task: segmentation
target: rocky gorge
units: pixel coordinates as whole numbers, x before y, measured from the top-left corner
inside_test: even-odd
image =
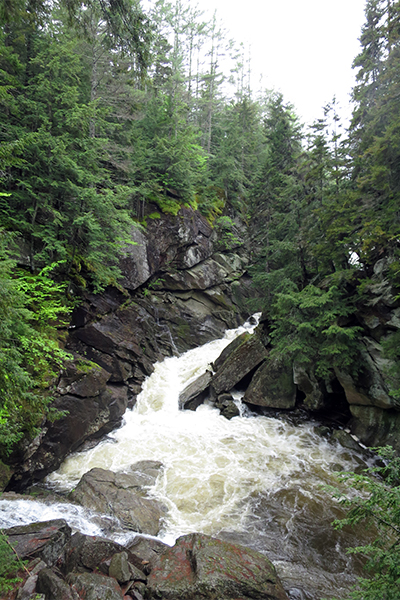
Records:
[[[88,295],[72,316],[66,347],[74,358],[58,378],[55,408],[67,412],[58,421],[44,423],[40,435],[20,451],[3,497],[12,499],[15,492],[22,492],[56,470],[69,454],[92,447],[119,425],[127,408],[132,408],[146,378],[153,372],[155,363],[220,337],[225,330],[241,324],[250,312],[248,301],[257,294],[248,275],[249,252],[241,222],[235,224],[235,242],[228,248],[220,246],[215,231],[201,215],[184,207],[176,218],[168,215],[147,219],[147,227],[132,230],[132,242],[121,261],[123,276],[119,288],[110,288],[100,295]],[[57,598],[164,598],[172,600],[183,598],[255,598],[276,599],[312,597],[295,595],[294,587],[284,590],[271,563],[264,555],[239,545],[194,533],[180,537],[172,548],[144,537],[125,545],[77,533],[73,535],[65,522],[51,522],[7,530],[19,557],[31,559],[17,598],[22,600],[42,594],[46,600]],[[205,401],[213,403],[227,420],[237,416],[239,411],[231,390],[242,390],[244,404],[259,414],[288,414],[301,408],[312,419],[329,419],[328,437],[340,437],[342,444],[362,451],[354,437],[369,446],[390,444],[400,451],[398,432],[400,417],[399,406],[391,395],[390,362],[383,355],[381,339],[400,328],[398,300],[385,279],[386,262],[376,265],[366,304],[359,313],[364,369],[360,375],[335,371],[326,381],[299,365],[286,365],[271,355],[269,324],[263,317],[254,334],[242,333],[227,346],[209,368],[180,393],[179,402],[181,410],[196,410]],[[145,492],[163,469],[162,463],[144,461],[121,473],[97,467],[87,472],[70,495],[71,501],[118,518],[128,529],[151,536],[157,536],[166,508]]]

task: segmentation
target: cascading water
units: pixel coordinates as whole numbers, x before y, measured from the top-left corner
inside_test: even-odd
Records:
[[[150,492],[156,498],[162,501],[168,510],[161,536],[165,542],[172,544],[179,535],[196,531],[243,543],[265,553],[278,564],[284,577],[293,582],[291,598],[315,598],[346,586],[358,566],[345,555],[346,545],[357,543],[350,533],[341,536],[330,527],[330,522],[340,515],[340,510],[321,485],[337,484],[332,474],[338,470],[355,470],[361,460],[352,452],[329,442],[317,435],[312,424],[296,426],[278,419],[254,415],[242,408],[241,416],[227,421],[210,402],[200,406],[195,412],[178,410],[179,392],[205,371],[232,339],[244,331],[244,327],[227,332],[224,338],[157,364],[154,372],[145,382],[134,409],[126,412],[123,425],[93,449],[72,455],[65,461],[59,470],[48,477],[47,481],[54,489],[65,492],[73,488],[84,473],[95,467],[121,472],[137,461],[147,459],[161,461],[165,467]],[[90,525],[79,525],[77,519],[71,524],[78,529],[93,527],[108,528],[97,518],[85,513]],[[0,500],[0,526],[6,526],[9,508]],[[313,585],[299,585],[299,581],[309,578],[313,572]],[[27,520],[44,520],[48,515],[32,518],[32,509]],[[63,516],[68,521],[68,505],[62,505]]]

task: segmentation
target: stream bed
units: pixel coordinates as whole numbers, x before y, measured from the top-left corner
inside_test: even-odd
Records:
[[[252,326],[247,324],[239,329],[227,331],[225,337],[156,364],[154,373],[146,380],[134,408],[126,412],[123,424],[93,449],[71,455],[57,471],[48,476],[45,485],[63,495],[75,487],[84,473],[95,467],[117,471],[128,470],[130,465],[141,460],[161,461],[164,468],[149,493],[168,508],[160,536],[161,540],[171,545],[181,534],[200,532],[249,546],[267,555],[274,563],[291,598],[295,600],[320,600],[324,598],[347,598],[347,591],[361,571],[359,560],[346,554],[346,547],[363,543],[365,532],[335,531],[330,522],[343,515],[341,508],[325,488],[330,485],[337,485],[336,472],[351,471],[366,465],[358,454],[320,436],[314,423],[292,424],[287,420],[256,415],[242,404],[239,391],[235,396],[241,414],[229,421],[208,401],[194,412],[178,410],[179,392],[203,373],[235,337]],[[121,543],[133,538],[135,533],[125,531],[109,517],[94,514],[67,503],[44,505],[39,502],[20,500],[16,511],[15,502],[0,500],[0,527],[63,516],[75,529],[93,535],[106,535]]]

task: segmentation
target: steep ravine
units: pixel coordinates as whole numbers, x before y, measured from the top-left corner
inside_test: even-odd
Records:
[[[222,337],[225,330],[240,325],[249,314],[246,300],[256,293],[247,272],[248,259],[245,238],[237,237],[237,246],[221,250],[211,227],[200,214],[184,208],[177,217],[165,216],[148,222],[147,229],[135,229],[132,233],[133,244],[122,261],[123,277],[120,290],[109,288],[100,295],[88,295],[73,315],[66,347],[75,357],[60,375],[55,406],[68,413],[54,423],[45,423],[40,436],[24,449],[7,490],[21,491],[59,468],[70,453],[94,447],[120,424],[126,409],[134,406],[143,384],[154,370],[155,363]],[[262,320],[253,337],[244,333],[228,346],[213,363],[214,375],[207,371],[180,395],[179,407],[194,410],[206,399],[213,407],[209,415],[206,410],[202,415],[212,420],[216,412],[223,421],[238,415],[236,387],[256,422],[277,416],[285,418],[276,422],[274,435],[297,426],[299,408],[309,415],[311,423],[305,427],[304,448],[314,461],[317,446],[325,447],[329,453],[332,444],[350,458],[344,466],[331,455],[322,470],[351,469],[363,464],[363,451],[343,427],[347,427],[366,445],[391,443],[399,450],[400,411],[390,392],[389,363],[383,356],[381,341],[400,327],[398,300],[385,279],[386,263],[377,263],[367,302],[357,315],[364,332],[360,341],[365,368],[357,379],[346,373],[334,372],[329,380],[321,381],[312,372],[296,365],[287,367],[270,357],[268,322]],[[241,508],[249,517],[245,532],[234,528],[221,533],[226,540],[261,550],[277,564],[291,598],[319,600],[317,590],[329,590],[338,567],[346,570],[343,586],[348,587],[358,570],[341,557],[342,565],[327,571],[338,540],[329,533],[329,522],[338,515],[336,509],[320,510],[325,503],[316,490],[305,490],[297,476],[288,476],[286,483],[276,491],[256,490]],[[113,486],[119,480],[117,496],[136,483],[108,472],[95,472],[95,478]],[[191,538],[182,544],[191,553],[209,542]],[[285,471],[285,451],[278,445],[274,457]],[[306,550],[310,545],[311,559],[307,564],[297,559]],[[324,427],[320,430],[314,426],[317,419],[324,419]],[[160,520],[164,508],[160,505],[154,507]],[[265,430],[261,437],[267,439],[271,432]],[[276,544],[277,535],[283,543]]]
[[[45,423],[41,433],[20,455],[8,489],[20,490],[57,468],[69,453],[94,444],[119,424],[126,408],[134,405],[143,381],[153,370],[154,363],[167,356],[175,355],[222,336],[224,331],[241,323],[250,314],[247,301],[257,293],[247,273],[248,256],[245,226],[238,221],[234,247],[221,250],[216,233],[205,218],[191,209],[183,208],[177,216],[161,215],[154,219],[148,218],[146,227],[137,227],[132,232],[132,241],[121,261],[123,276],[120,289],[109,288],[99,295],[87,295],[73,316],[66,346],[75,359],[59,377],[55,407],[68,412],[55,423]],[[356,315],[363,332],[359,339],[363,366],[359,376],[334,371],[328,380],[318,379],[312,370],[296,365],[287,367],[270,358],[268,322],[260,324],[259,335],[265,349],[263,358],[246,377],[246,403],[274,410],[291,410],[301,405],[312,414],[340,420],[364,443],[371,446],[390,444],[399,450],[400,411],[398,401],[391,395],[390,362],[383,355],[382,340],[400,328],[400,308],[396,290],[392,289],[386,277],[388,262],[383,259],[376,263],[371,282],[365,291],[365,302]]]
[[[182,208],[177,217],[162,215],[155,219],[148,219],[147,227],[137,227],[132,232],[132,242],[121,261],[123,276],[120,290],[111,287],[98,295],[88,295],[73,314],[66,346],[75,358],[59,377],[55,408],[67,411],[66,415],[54,423],[44,423],[41,433],[20,455],[8,489],[20,490],[44,477],[59,466],[67,455],[83,445],[93,444],[119,424],[127,407],[134,405],[144,379],[152,372],[154,363],[166,356],[174,355],[222,336],[226,329],[240,324],[248,314],[246,299],[255,294],[246,271],[248,262],[245,239],[238,234],[236,238],[236,247],[219,252],[215,233],[205,218],[191,209]]]

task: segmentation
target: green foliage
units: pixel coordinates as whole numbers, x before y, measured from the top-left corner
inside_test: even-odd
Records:
[[[42,390],[49,385],[57,370],[70,355],[59,348],[56,327],[60,316],[65,318],[71,310],[62,300],[62,287],[48,278],[49,268],[35,277],[30,275],[15,279],[13,275],[14,262],[9,258],[8,246],[10,242],[10,236],[0,231],[0,456],[7,456],[23,435],[33,436],[44,416],[49,413],[50,395]]]
[[[334,523],[335,527],[339,529],[347,525],[353,526],[361,523],[365,526],[376,532],[375,538],[370,544],[349,549],[349,553],[358,554],[366,558],[366,569],[371,575],[367,578],[360,578],[357,587],[351,594],[350,600],[397,600],[399,596],[400,582],[400,458],[396,456],[392,448],[386,447],[377,450],[385,465],[367,469],[364,474],[345,473],[341,475],[341,480],[358,493],[345,496],[339,493],[335,494],[337,498],[348,510],[347,517]]]
[[[225,250],[231,250],[243,244],[234,222],[229,216],[223,216],[218,218],[215,222],[215,227],[218,233],[218,242],[221,248]]]
[[[18,571],[24,566],[24,564],[9,544],[7,536],[0,530],[0,592],[5,594],[13,589],[20,580],[17,576]]]
[[[356,365],[358,354],[358,337],[361,331],[361,327],[354,325],[349,325],[347,318],[354,310],[351,301],[333,284],[327,289],[322,289],[310,284],[300,291],[289,291],[277,294],[277,299],[273,308],[274,328],[271,335],[274,342],[274,354],[283,356],[287,360],[294,361],[299,364],[311,366],[315,369],[315,374],[323,378],[328,376],[331,371],[332,367],[351,369]]]

